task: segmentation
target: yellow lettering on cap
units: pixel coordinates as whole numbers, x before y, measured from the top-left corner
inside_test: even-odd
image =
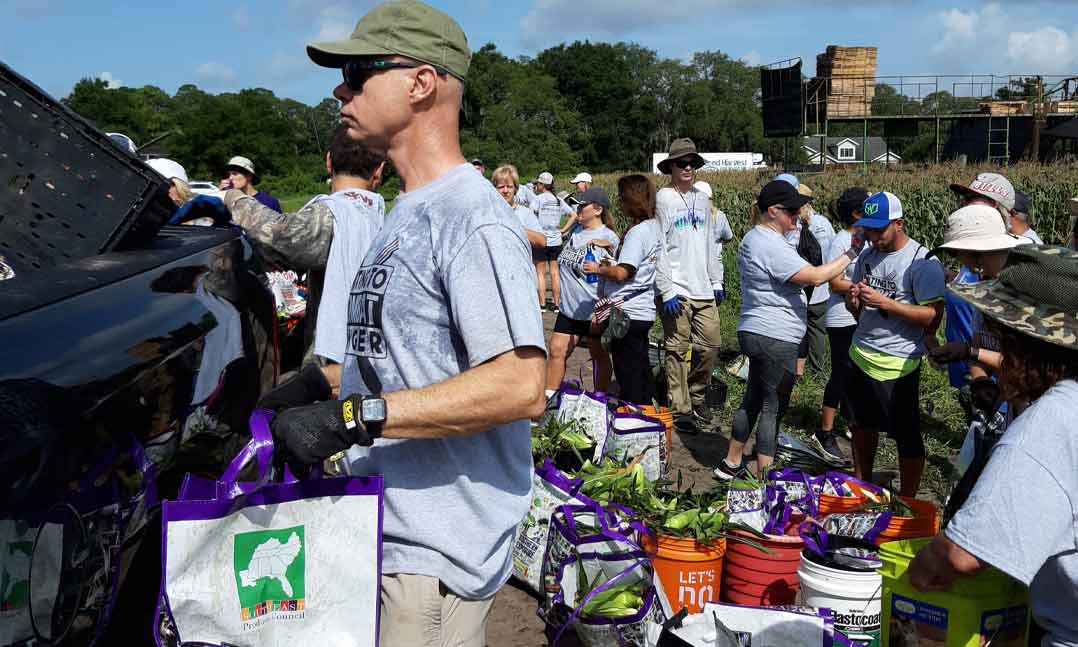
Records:
[[[354,422],[354,413],[353,404],[351,400],[344,400],[342,408],[342,416],[346,424]]]

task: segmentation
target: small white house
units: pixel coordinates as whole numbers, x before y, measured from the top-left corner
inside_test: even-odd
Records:
[[[882,164],[898,164],[902,158],[896,153],[889,150],[885,140],[880,137],[868,137],[866,141],[855,137],[838,137],[804,136],[802,147],[810,165],[831,164],[863,164],[866,158],[868,162]]]

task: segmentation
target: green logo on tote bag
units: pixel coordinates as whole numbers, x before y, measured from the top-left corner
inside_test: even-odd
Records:
[[[234,570],[241,609],[241,617],[244,622],[275,612],[302,612],[305,608],[305,547],[304,525],[288,528],[241,533],[234,536]]]

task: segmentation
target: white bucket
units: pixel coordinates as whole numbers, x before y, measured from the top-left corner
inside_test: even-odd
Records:
[[[802,605],[833,610],[835,629],[857,644],[867,647],[876,647],[880,644],[882,577],[877,571],[852,571],[835,569],[812,562],[802,555],[798,573],[801,585],[800,592]]]

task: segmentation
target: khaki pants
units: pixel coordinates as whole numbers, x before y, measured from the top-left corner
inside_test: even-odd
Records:
[[[383,575],[381,583],[380,647],[486,647],[486,624],[495,596],[483,600],[469,600],[456,596],[435,577],[407,574]]]
[[[707,387],[720,343],[719,313],[714,301],[689,299],[684,302],[681,315],[676,318],[663,314],[661,318],[664,332],[665,361],[668,383],[670,407],[674,414],[689,414],[694,406],[703,406]],[[685,360],[691,344],[691,363]]]

